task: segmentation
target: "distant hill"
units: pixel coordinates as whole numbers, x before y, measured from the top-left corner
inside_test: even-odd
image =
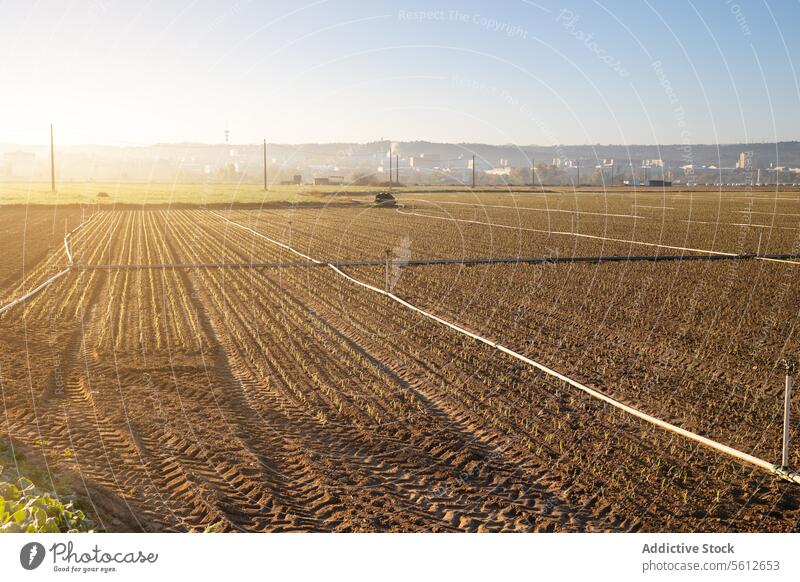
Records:
[[[753,169],[776,165],[794,168],[800,167],[800,142],[732,144],[598,145],[566,145],[558,146],[464,143],[443,143],[424,141],[393,142],[385,140],[366,143],[267,144],[271,180],[286,179],[299,172],[305,181],[317,176],[369,174],[388,170],[388,153],[390,148],[400,159],[400,169],[413,177],[412,158],[417,161],[417,166],[440,169],[438,180],[447,180],[447,172],[465,172],[473,155],[480,170],[507,166],[528,170],[532,158],[538,165],[551,163],[554,158],[577,161],[588,180],[591,169],[603,160],[613,159],[617,168],[641,167],[642,160],[662,159],[666,169],[674,172],[686,164],[733,169],[741,152],[748,152]],[[257,181],[262,174],[263,154],[261,144],[229,144],[174,143],[131,147],[97,145],[57,146],[57,169],[59,178],[65,180],[100,180]],[[0,144],[0,180],[49,179],[49,146]]]

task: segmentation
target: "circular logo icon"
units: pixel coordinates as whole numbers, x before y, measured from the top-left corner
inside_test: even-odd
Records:
[[[27,570],[33,570],[40,566],[45,557],[45,549],[43,545],[37,542],[30,542],[23,546],[20,552],[20,562],[23,568]]]

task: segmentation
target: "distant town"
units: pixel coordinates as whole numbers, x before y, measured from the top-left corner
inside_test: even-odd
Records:
[[[262,183],[265,148],[269,184],[326,185],[376,185],[390,182],[404,184],[457,184],[514,185],[536,184],[641,185],[779,185],[800,184],[800,142],[711,145],[706,144],[644,145],[530,146],[379,141],[369,143],[301,144],[204,144],[190,143],[127,147],[103,146],[55,146],[56,174],[60,181],[91,181],[213,183]],[[0,144],[0,181],[45,181],[50,179],[50,147]]]

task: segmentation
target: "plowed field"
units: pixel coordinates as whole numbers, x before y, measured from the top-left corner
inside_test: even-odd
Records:
[[[556,378],[344,277],[323,263],[391,258],[391,266],[342,267],[345,274],[383,289],[387,282],[394,295],[649,414],[770,462],[780,460],[783,384],[779,359],[799,353],[800,260],[726,259],[733,254],[796,254],[800,248],[800,201],[792,194],[660,194],[453,194],[402,196],[400,210],[360,206],[257,210],[164,209],[98,210],[70,236],[73,269],[29,300],[0,315],[0,435],[41,452],[40,463],[73,473],[78,487],[107,519],[105,529],[131,531],[634,531],[797,531],[800,527],[800,486],[642,421]],[[19,243],[19,223],[37,247],[0,259],[0,307],[69,265],[63,242],[64,216],[51,208],[38,217],[0,218],[3,241]],[[724,261],[404,265],[411,259],[681,255],[725,257]],[[800,440],[800,413],[795,396],[793,432]],[[80,211],[66,214],[69,230],[80,224]],[[795,439],[790,465],[800,467],[800,450]]]

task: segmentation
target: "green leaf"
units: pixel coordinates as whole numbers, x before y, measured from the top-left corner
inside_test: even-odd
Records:
[[[28,511],[24,508],[17,511],[13,515],[13,519],[17,524],[21,524],[25,521],[28,516]]]
[[[16,485],[6,482],[0,482],[0,532],[41,532],[92,531],[92,523],[81,510],[76,509],[70,497],[60,498],[49,493],[37,490],[29,479],[20,478]]]
[[[10,483],[0,484],[0,495],[8,499],[14,500],[19,499],[20,495],[20,491],[14,484]]]

